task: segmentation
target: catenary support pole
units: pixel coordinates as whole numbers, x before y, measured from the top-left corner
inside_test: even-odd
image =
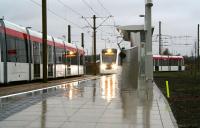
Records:
[[[96,76],[97,72],[97,71],[96,67],[97,69],[96,61],[96,17],[97,16],[93,15],[93,47],[94,45],[93,49],[94,53],[93,57],[94,69],[95,70],[94,73]]]
[[[162,53],[162,43],[161,30],[161,21],[159,21],[159,55],[163,54]]]
[[[81,45],[84,49],[84,33],[81,33]]]
[[[68,25],[68,43],[71,43],[71,27],[72,26]]]
[[[199,73],[199,67],[200,69],[199,64],[199,60],[200,62],[199,55],[199,25],[198,23],[198,27],[197,38],[197,70]]]
[[[43,49],[43,82],[47,83],[45,82],[47,82],[47,7],[46,7],[47,5],[46,0],[42,0],[42,33]]]

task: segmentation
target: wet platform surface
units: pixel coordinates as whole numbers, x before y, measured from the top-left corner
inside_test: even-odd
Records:
[[[145,89],[146,83],[139,83],[143,85],[139,89],[132,86],[128,86],[121,82],[119,75],[111,75],[109,76],[102,76],[97,79],[68,83],[46,89],[9,97],[2,97],[0,100],[0,128],[174,128],[174,120],[170,114],[170,108],[165,102],[163,96],[154,84],[147,85],[149,89]]]

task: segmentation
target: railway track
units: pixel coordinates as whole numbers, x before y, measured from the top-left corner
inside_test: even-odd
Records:
[[[87,76],[76,77],[72,77],[63,79],[51,80],[46,83],[38,82],[33,82],[25,84],[18,84],[4,85],[0,86],[0,96],[3,96],[17,93],[29,91],[37,89],[46,88],[44,87],[49,87],[57,85],[66,83],[80,80],[90,79],[94,79],[98,77],[99,76],[85,75]]]

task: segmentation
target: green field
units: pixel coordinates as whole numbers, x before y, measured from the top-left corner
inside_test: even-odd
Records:
[[[166,97],[166,93],[165,82],[167,80],[169,81],[170,97],[168,100],[174,115],[180,128],[200,128],[200,74],[195,74],[191,72],[185,72],[158,72],[154,73],[154,79],[157,85]]]

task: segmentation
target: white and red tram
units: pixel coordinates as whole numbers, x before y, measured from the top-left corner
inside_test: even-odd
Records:
[[[42,59],[42,34],[38,32],[17,25],[4,20],[0,18],[0,83],[7,83],[17,81],[30,81],[43,78]],[[60,39],[54,38],[50,36],[47,36],[48,48],[48,59],[47,57],[48,63],[48,78],[67,77],[65,76],[84,75],[83,63],[84,53],[84,49],[81,47],[77,47]]]
[[[118,72],[119,58],[119,50],[114,48],[109,48],[105,49],[102,49],[101,53],[100,54],[100,74],[116,74]]]
[[[154,71],[184,71],[184,69],[185,71],[184,60],[183,56],[175,56],[159,55],[153,55],[153,59]]]

